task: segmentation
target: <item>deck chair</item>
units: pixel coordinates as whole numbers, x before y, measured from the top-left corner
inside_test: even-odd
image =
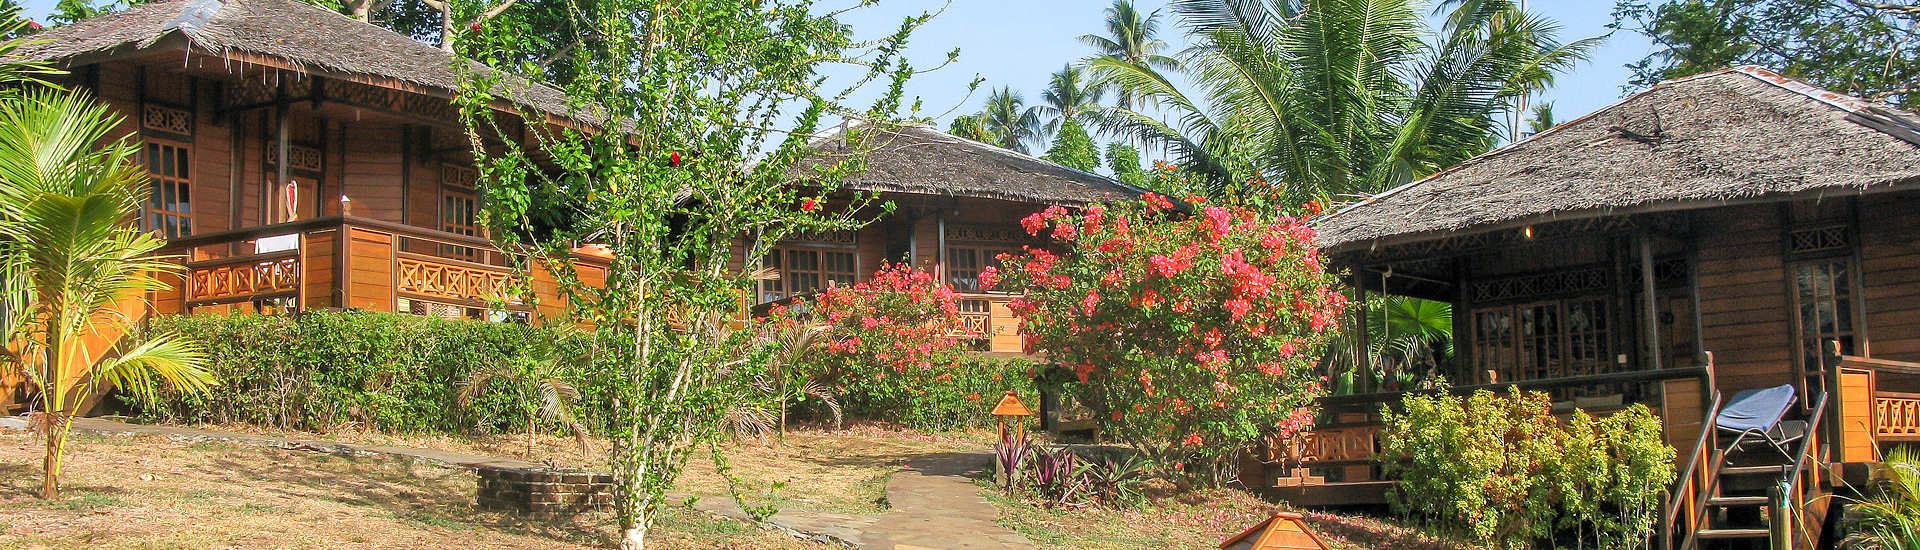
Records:
[[[1744,451],[1748,444],[1757,445],[1763,443],[1791,459],[1792,454],[1787,445],[1807,436],[1807,424],[1803,421],[1785,421],[1785,415],[1797,401],[1797,391],[1790,383],[1774,387],[1737,392],[1715,420],[1716,429],[1722,434],[1734,434],[1734,440],[1726,446],[1729,452]]]

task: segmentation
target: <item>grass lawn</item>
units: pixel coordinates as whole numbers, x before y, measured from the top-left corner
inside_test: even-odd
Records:
[[[782,509],[802,509],[841,513],[883,513],[886,481],[910,459],[917,456],[990,447],[992,434],[928,434],[861,422],[835,431],[810,426],[790,429],[783,443],[768,437],[722,447],[732,475],[752,504],[771,503]],[[424,448],[519,459],[561,466],[605,471],[606,442],[594,440],[583,454],[576,439],[548,434],[539,436],[530,455],[524,434],[463,437],[385,434],[376,432],[342,431],[323,434],[266,430],[246,425],[203,425],[205,429],[307,439]],[[730,498],[727,482],[703,452],[692,458],[675,491],[711,498]]]
[[[1011,497],[983,482],[983,494],[1000,509],[999,523],[1028,537],[1041,549],[1091,548],[1119,550],[1178,548],[1193,549],[1215,549],[1224,538],[1235,534],[1278,511],[1286,509],[1241,490],[1223,489],[1150,497],[1149,502],[1120,510],[1096,507],[1073,510],[1043,508],[1021,498]],[[1476,547],[1432,536],[1411,528],[1368,517],[1309,512],[1305,516],[1316,533],[1337,550],[1464,550]]]
[[[102,437],[77,433],[69,449],[63,499],[39,500],[41,448],[37,439],[19,432],[0,432],[0,537],[11,548],[448,548],[561,548],[608,547],[612,541],[612,520],[602,513],[562,521],[532,522],[474,507],[475,477],[471,472],[389,458],[347,458],[318,453],[207,443],[188,444],[163,438]],[[649,546],[661,548],[820,549],[824,546],[730,520],[715,520],[697,512],[675,508],[667,512]]]

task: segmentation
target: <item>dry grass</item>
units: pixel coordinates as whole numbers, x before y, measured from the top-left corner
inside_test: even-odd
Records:
[[[392,458],[347,458],[315,453],[208,443],[189,444],[156,437],[105,437],[77,434],[68,455],[64,498],[52,502],[38,499],[40,442],[24,433],[0,432],[0,536],[12,548],[302,548],[363,547],[392,548],[578,548],[610,546],[613,527],[606,514],[591,514],[564,521],[532,522],[474,507],[475,477],[471,472]],[[659,548],[817,548],[821,546],[738,522],[711,519],[696,512],[674,508],[649,542]]]
[[[928,434],[862,422],[837,431],[809,425],[791,429],[783,442],[772,438],[747,440],[721,448],[739,489],[754,504],[771,503],[782,509],[803,509],[842,513],[878,513],[884,511],[885,482],[912,457],[961,450],[977,450],[990,446],[991,434]],[[595,439],[583,454],[576,440],[556,434],[541,434],[529,454],[525,434],[473,436],[410,435],[348,430],[320,434],[269,430],[245,425],[204,425],[196,428],[294,438],[433,449],[462,453],[512,458],[566,467],[605,470],[606,442]],[[689,463],[675,491],[707,498],[727,498],[729,486],[707,454],[699,452]]]
[[[1216,549],[1221,541],[1286,508],[1261,499],[1245,491],[1225,489],[1172,494],[1165,485],[1149,491],[1149,501],[1122,509],[1092,508],[1065,510],[1039,507],[1025,499],[1008,497],[992,487],[983,487],[983,491],[1000,510],[1000,524],[1028,536],[1039,548],[1135,550],[1175,548],[1196,549]],[[1312,529],[1337,550],[1466,550],[1475,547],[1425,534],[1418,530],[1369,517],[1309,512],[1306,517]]]

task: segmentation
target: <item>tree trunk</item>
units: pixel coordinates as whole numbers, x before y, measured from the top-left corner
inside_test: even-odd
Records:
[[[644,540],[648,529],[643,525],[636,525],[624,529],[618,548],[621,550],[644,550],[645,545]]]
[[[43,459],[43,499],[54,500],[59,498],[59,478],[61,467],[61,457],[64,450],[66,427],[60,416],[54,413],[41,413],[46,419],[42,427],[46,436],[45,455]]]

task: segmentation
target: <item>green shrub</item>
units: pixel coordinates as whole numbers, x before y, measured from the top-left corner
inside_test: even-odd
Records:
[[[514,364],[535,364],[531,356],[581,357],[583,341],[552,329],[510,324],[364,312],[319,312],[294,315],[203,315],[158,317],[151,324],[206,343],[211,369],[222,382],[209,396],[165,394],[153,403],[129,402],[143,416],[166,422],[237,422],[289,429],[324,431],[351,425],[390,432],[497,433],[525,430],[525,420],[519,404],[511,402],[513,392],[483,392],[469,407],[456,404],[460,387],[476,370]]]
[[[1503,548],[1529,548],[1538,542],[1571,540],[1577,546],[1591,539],[1599,549],[1643,546],[1652,531],[1660,490],[1674,477],[1674,450],[1662,441],[1660,421],[1645,407],[1638,404],[1599,419],[1577,410],[1564,422],[1552,415],[1550,399],[1544,394],[1513,391],[1503,395],[1483,390],[1466,397],[1447,394],[1414,394],[1403,399],[1401,412],[1383,410],[1385,428],[1381,435],[1381,457],[1388,477],[1399,480],[1389,495],[1395,510],[1402,515]]]

